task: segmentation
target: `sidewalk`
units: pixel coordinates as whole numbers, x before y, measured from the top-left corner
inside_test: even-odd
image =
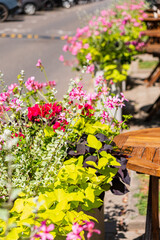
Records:
[[[139,189],[139,181],[137,175],[134,171],[130,171],[131,181],[131,185],[129,188],[130,192],[128,194],[120,196],[113,195],[110,191],[106,192],[105,197],[104,204],[105,222],[106,240],[119,240],[123,239],[132,240],[141,240],[143,235],[145,231],[145,216],[140,216],[136,207],[137,200],[134,196],[135,193],[138,193]],[[129,124],[130,128],[128,131],[154,127],[160,127],[160,111],[149,121],[145,121],[147,114],[145,111],[158,97],[160,94],[160,83],[156,83],[155,86],[149,87],[147,88],[143,80],[148,76],[151,71],[151,69],[144,70],[138,69],[138,62],[133,62],[129,73],[129,77],[127,85],[127,89],[124,93],[125,96],[129,101],[126,106],[124,114],[131,114],[133,117]],[[149,55],[143,55],[140,57],[146,60],[152,60],[152,57]]]

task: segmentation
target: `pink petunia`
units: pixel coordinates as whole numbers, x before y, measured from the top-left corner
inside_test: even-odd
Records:
[[[92,60],[92,57],[90,53],[89,52],[86,56],[87,61],[88,60]]]
[[[88,66],[87,67],[86,73],[93,73],[94,71],[94,65],[93,64]]]
[[[60,55],[59,60],[62,62],[64,62],[64,56],[62,55]]]
[[[36,65],[39,69],[40,68],[42,67],[42,63],[41,59],[38,59],[38,61]]]

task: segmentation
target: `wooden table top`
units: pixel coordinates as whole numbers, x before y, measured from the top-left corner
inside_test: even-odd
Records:
[[[160,37],[160,29],[149,29],[151,30],[146,30],[141,32],[142,35],[145,35],[151,37]]]
[[[142,173],[144,173],[155,176],[160,177],[160,128],[149,128],[151,129],[146,129],[134,131],[126,132],[128,133],[123,133],[119,135],[114,138],[114,141],[118,147],[124,150],[129,157],[128,160],[127,167],[132,170]]]
[[[160,15],[160,14],[159,14],[156,12],[151,12],[149,13],[145,13],[147,14],[147,18],[154,18],[158,17],[159,19]]]
[[[147,18],[143,18],[142,21],[147,22],[160,22],[160,17],[156,18],[152,17],[145,17]]]

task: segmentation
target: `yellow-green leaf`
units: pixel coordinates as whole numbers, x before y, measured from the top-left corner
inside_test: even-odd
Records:
[[[98,150],[102,147],[102,143],[98,140],[97,139],[95,136],[91,135],[90,134],[87,138],[88,146],[97,150]]]

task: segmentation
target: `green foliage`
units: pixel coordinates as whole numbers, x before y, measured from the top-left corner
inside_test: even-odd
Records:
[[[97,220],[92,217],[87,215],[82,211],[89,211],[89,210],[100,207],[103,203],[99,196],[104,191],[108,188],[110,183],[117,172],[117,168],[111,168],[110,165],[119,166],[119,164],[115,159],[115,158],[103,151],[101,154],[98,165],[95,165],[96,169],[83,167],[83,156],[76,158],[72,158],[64,162],[64,164],[59,171],[55,179],[54,183],[48,186],[48,190],[44,190],[37,198],[27,198],[25,194],[21,193],[15,202],[13,207],[10,211],[9,228],[11,229],[7,235],[7,239],[11,238],[16,240],[23,236],[28,237],[30,236],[30,229],[34,224],[39,225],[41,221],[47,219],[48,222],[53,222],[57,229],[54,231],[53,236],[57,239],[61,236],[65,236],[70,231],[74,221],[91,220]],[[101,146],[101,142],[96,139],[93,135],[89,135],[87,140],[89,146],[93,147],[97,150],[99,150]],[[2,230],[0,234],[1,239],[6,239],[4,235],[5,231],[5,220],[0,217]],[[14,221],[16,224],[13,230],[12,225]],[[79,211],[80,207],[83,210]],[[96,173],[100,173],[100,175]]]

